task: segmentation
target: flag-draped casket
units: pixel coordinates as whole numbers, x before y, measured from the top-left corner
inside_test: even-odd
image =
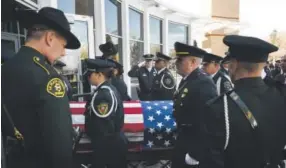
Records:
[[[164,148],[169,148],[173,146],[176,139],[176,124],[172,116],[173,105],[173,101],[131,101],[127,102],[124,102],[124,111],[125,115],[124,122],[124,126],[123,130],[125,134],[129,141],[130,148],[141,150],[145,149]],[[84,124],[85,118],[83,114],[85,110],[85,102],[70,102],[70,107],[72,115],[72,121],[74,127],[78,126],[84,130]],[[90,151],[89,145],[90,141],[85,135],[80,142],[79,150],[82,152]]]

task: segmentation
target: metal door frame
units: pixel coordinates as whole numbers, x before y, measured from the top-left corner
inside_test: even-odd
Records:
[[[70,24],[72,24],[76,21],[80,21],[87,22],[87,28],[88,48],[88,58],[95,58],[95,38],[93,22],[93,17],[90,16],[73,14],[65,13],[66,16]],[[83,92],[83,88],[82,73],[83,75],[81,64],[81,62],[78,66],[78,94],[84,93]],[[83,101],[83,98],[79,98],[79,101]]]
[[[5,32],[1,32],[1,40],[4,39],[2,40],[6,40],[14,42],[15,46],[15,53],[17,52],[20,47],[20,43],[19,39],[18,34],[11,33]]]

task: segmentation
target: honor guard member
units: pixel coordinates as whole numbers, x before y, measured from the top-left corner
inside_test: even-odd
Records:
[[[109,41],[104,44],[101,44],[99,47],[100,51],[103,53],[102,57],[106,59],[113,59],[113,58],[117,53],[118,52],[116,48],[112,42]]]
[[[152,100],[151,95],[151,89],[153,82],[153,80],[156,75],[156,71],[152,64],[153,58],[154,60],[154,55],[152,54],[143,55],[145,61],[143,65],[134,65],[128,73],[129,77],[138,78],[139,84],[139,88],[137,88],[136,87],[138,96],[141,101],[145,101]]]
[[[126,83],[124,81],[121,77],[123,73],[124,72],[123,67],[119,62],[112,60],[109,59],[109,61],[115,64],[115,68],[113,70],[113,76],[111,78],[111,83],[117,90],[121,97],[122,101],[130,101],[131,99],[129,95],[128,95]]]
[[[172,161],[172,167],[178,168],[182,168],[187,167],[191,164],[194,167],[198,167],[199,163],[203,158],[203,154],[202,154],[204,145],[202,136],[203,134],[202,127],[203,115],[206,102],[211,99],[218,95],[216,89],[215,85],[212,79],[198,67],[202,64],[202,59],[206,52],[199,48],[192,46],[187,45],[182,43],[176,42],[175,47],[177,58],[176,63],[177,71],[183,78],[179,86],[179,89],[175,92],[173,100],[174,103],[173,108],[173,115],[175,119],[177,124],[178,134],[177,140],[175,144],[174,153]]]
[[[18,15],[21,25],[28,29],[26,43],[20,48],[19,52],[2,66],[2,79],[6,79],[2,83],[2,93],[4,100],[2,99],[15,125],[23,135],[25,152],[21,157],[13,160],[11,167],[48,168],[55,168],[72,167],[72,148],[73,144],[72,135],[72,123],[67,94],[64,83],[59,75],[52,66],[57,59],[65,55],[65,48],[72,49],[77,49],[81,46],[79,40],[71,33],[69,24],[67,19],[62,11],[49,7],[44,7],[37,12],[33,11],[19,11]]]
[[[283,88],[278,85],[269,86],[265,84],[261,76],[262,71],[268,58],[268,54],[279,49],[275,46],[257,38],[251,37],[232,35],[224,37],[223,41],[229,48],[229,53],[230,61],[229,70],[232,81],[234,81],[234,90],[228,92],[208,102],[208,107],[205,114],[206,132],[208,135],[208,147],[205,159],[202,163],[202,167],[223,168],[276,168],[281,158],[281,152],[286,143],[286,124],[285,120],[286,116],[286,112],[285,92],[281,92]]]
[[[215,84],[219,95],[222,93],[224,93],[232,89],[233,87],[230,79],[229,76],[221,71],[220,70],[220,62],[224,59],[221,57],[210,53],[206,53],[204,56],[203,61],[203,65],[202,69],[209,75],[211,76],[214,81]]]
[[[112,75],[112,71],[115,66],[114,64],[107,60],[97,59],[86,59],[87,69],[87,74],[91,85],[95,85],[97,87],[94,93],[90,102],[87,106],[86,114],[86,121],[85,125],[88,137],[90,137],[93,151],[92,168],[127,168],[125,155],[126,157],[127,148],[125,140],[121,131],[124,123],[123,103],[117,91],[108,81]]]
[[[169,63],[169,62],[172,58],[166,55],[159,52],[157,52],[156,57],[157,55],[157,59],[155,61],[155,66],[157,73],[157,74],[154,78],[153,82],[151,96],[152,94],[152,100],[172,100],[174,92],[176,88],[176,84],[173,76],[169,69],[167,67]]]

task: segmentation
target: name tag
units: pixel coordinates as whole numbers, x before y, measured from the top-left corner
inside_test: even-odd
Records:
[[[143,74],[141,75],[143,76],[147,76],[147,74],[145,73]]]

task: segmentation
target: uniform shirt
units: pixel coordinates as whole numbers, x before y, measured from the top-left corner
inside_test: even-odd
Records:
[[[176,84],[173,76],[169,70],[165,68],[161,70],[160,70],[156,76],[154,78],[151,95],[152,95],[152,100],[172,100],[174,92],[176,88]]]
[[[116,134],[120,133],[124,123],[124,119],[123,104],[120,96],[114,86],[112,86],[107,80],[105,82],[98,86],[93,95],[91,99],[86,106],[87,109],[85,125],[87,133],[90,137],[94,138],[100,136],[107,136]]]
[[[138,78],[139,86],[140,90],[140,94],[141,100],[151,100],[151,89],[153,82],[154,77],[156,76],[156,72],[155,68],[152,68],[150,72],[146,67],[140,67],[136,65],[137,66],[132,67],[132,68],[128,73],[129,77]]]
[[[286,133],[285,135],[286,126],[285,117],[286,119],[285,95],[283,96],[276,87],[266,85],[260,76],[255,78],[246,78],[238,80],[234,82],[235,87],[234,91],[236,92],[252,113],[258,123],[259,137],[256,137],[254,131],[246,117],[241,110],[229,96],[232,92],[223,95],[209,102],[208,110],[206,108],[205,118],[206,127],[208,135],[209,145],[208,154],[204,163],[200,162],[202,167],[210,167],[217,168],[221,167],[228,168],[256,168],[263,167],[264,162],[263,155],[263,151],[268,154],[274,162],[280,161],[281,152],[286,143]],[[227,106],[224,106],[224,98],[228,101]],[[228,113],[225,112],[227,108]]]
[[[68,98],[66,93],[65,86],[61,78],[51,65],[46,60],[42,54],[32,48],[23,46],[16,55],[2,66],[2,92],[6,106],[15,124],[24,137],[27,156],[30,159],[28,163],[20,166],[29,167],[46,167],[53,168],[72,167],[72,147],[73,143],[72,138],[72,124]]]
[[[179,135],[176,142],[175,151],[182,154],[179,159],[184,160],[187,152],[190,156],[199,161],[202,159],[202,148],[203,142],[201,138],[201,124],[203,120],[203,114],[206,102],[211,99],[217,96],[217,92],[213,80],[198,68],[189,74],[185,80],[181,82],[181,85],[174,95],[173,115],[177,123],[177,126],[179,131]]]

